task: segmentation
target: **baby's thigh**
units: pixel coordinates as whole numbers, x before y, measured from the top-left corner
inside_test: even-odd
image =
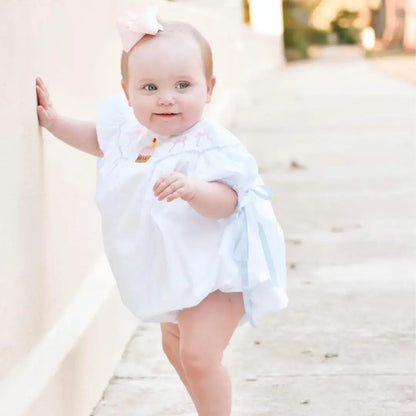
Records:
[[[162,343],[171,342],[179,342],[179,329],[178,324],[170,322],[165,322],[160,324],[161,331],[162,335]]]
[[[224,293],[218,290],[208,295],[201,303],[193,307],[184,309],[179,312],[178,321],[181,348],[194,353],[198,351],[203,354],[213,355],[220,359],[224,350],[228,344],[235,329],[244,313],[244,306],[241,292]]]
[[[173,354],[178,354],[179,346],[179,329],[176,323],[165,322],[160,324],[162,336],[162,347],[165,353],[169,356]]]
[[[162,333],[162,335],[164,334],[173,336],[178,337],[179,337],[179,331],[178,324],[171,322],[162,322],[160,325]]]

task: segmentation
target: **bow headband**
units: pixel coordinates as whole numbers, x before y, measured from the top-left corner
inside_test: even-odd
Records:
[[[140,14],[136,15],[130,12],[125,15],[125,17],[117,17],[117,25],[124,51],[128,53],[140,39],[147,34],[154,35],[160,30],[164,30],[157,20],[157,6],[149,5],[140,9]]]

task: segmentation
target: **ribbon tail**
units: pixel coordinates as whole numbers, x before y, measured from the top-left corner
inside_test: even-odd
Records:
[[[244,306],[245,312],[247,317],[250,324],[254,327],[256,326],[254,323],[252,315],[252,311],[249,293],[249,287],[248,266],[247,261],[242,261],[241,263],[242,285],[242,290]]]
[[[277,275],[269,245],[264,229],[263,225],[260,223],[258,223],[258,228],[259,234],[263,249],[267,265],[271,279],[274,285],[277,286],[278,284],[277,279]]]
[[[249,248],[248,233],[248,229],[247,214],[244,206],[241,211],[240,224],[240,231],[241,231],[239,244],[240,254],[239,259],[241,272],[242,286],[242,292],[245,312],[249,322],[254,328],[255,326],[252,315],[252,311],[249,292],[249,283],[248,266]]]

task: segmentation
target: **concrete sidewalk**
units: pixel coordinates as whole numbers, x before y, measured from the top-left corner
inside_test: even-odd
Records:
[[[416,269],[415,222],[416,203],[415,170],[415,85],[386,75],[356,53],[340,55],[334,50],[322,58],[258,74],[246,82],[247,100],[235,117],[231,128],[257,157],[264,180],[275,190],[273,205],[286,234],[290,306],[283,313],[266,318],[255,330],[247,325],[238,329],[225,355],[225,362],[232,376],[234,392],[234,416],[253,416],[304,415],[403,416],[416,414],[415,390],[415,289],[413,277]],[[161,351],[159,326],[140,324],[93,416],[153,416],[196,415],[183,387]]]

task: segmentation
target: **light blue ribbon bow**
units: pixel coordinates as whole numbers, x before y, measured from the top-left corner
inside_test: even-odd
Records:
[[[242,290],[244,306],[246,315],[251,325],[255,327],[252,315],[252,310],[249,295],[249,280],[248,271],[249,249],[248,226],[246,207],[249,204],[254,202],[256,197],[264,200],[268,200],[272,197],[272,192],[271,188],[265,185],[259,185],[254,188],[249,189],[244,197],[243,204],[238,213],[234,251],[234,260],[239,263],[242,281]],[[258,222],[258,230],[267,265],[273,284],[277,286],[277,276],[273,261],[269,244],[262,224]]]

